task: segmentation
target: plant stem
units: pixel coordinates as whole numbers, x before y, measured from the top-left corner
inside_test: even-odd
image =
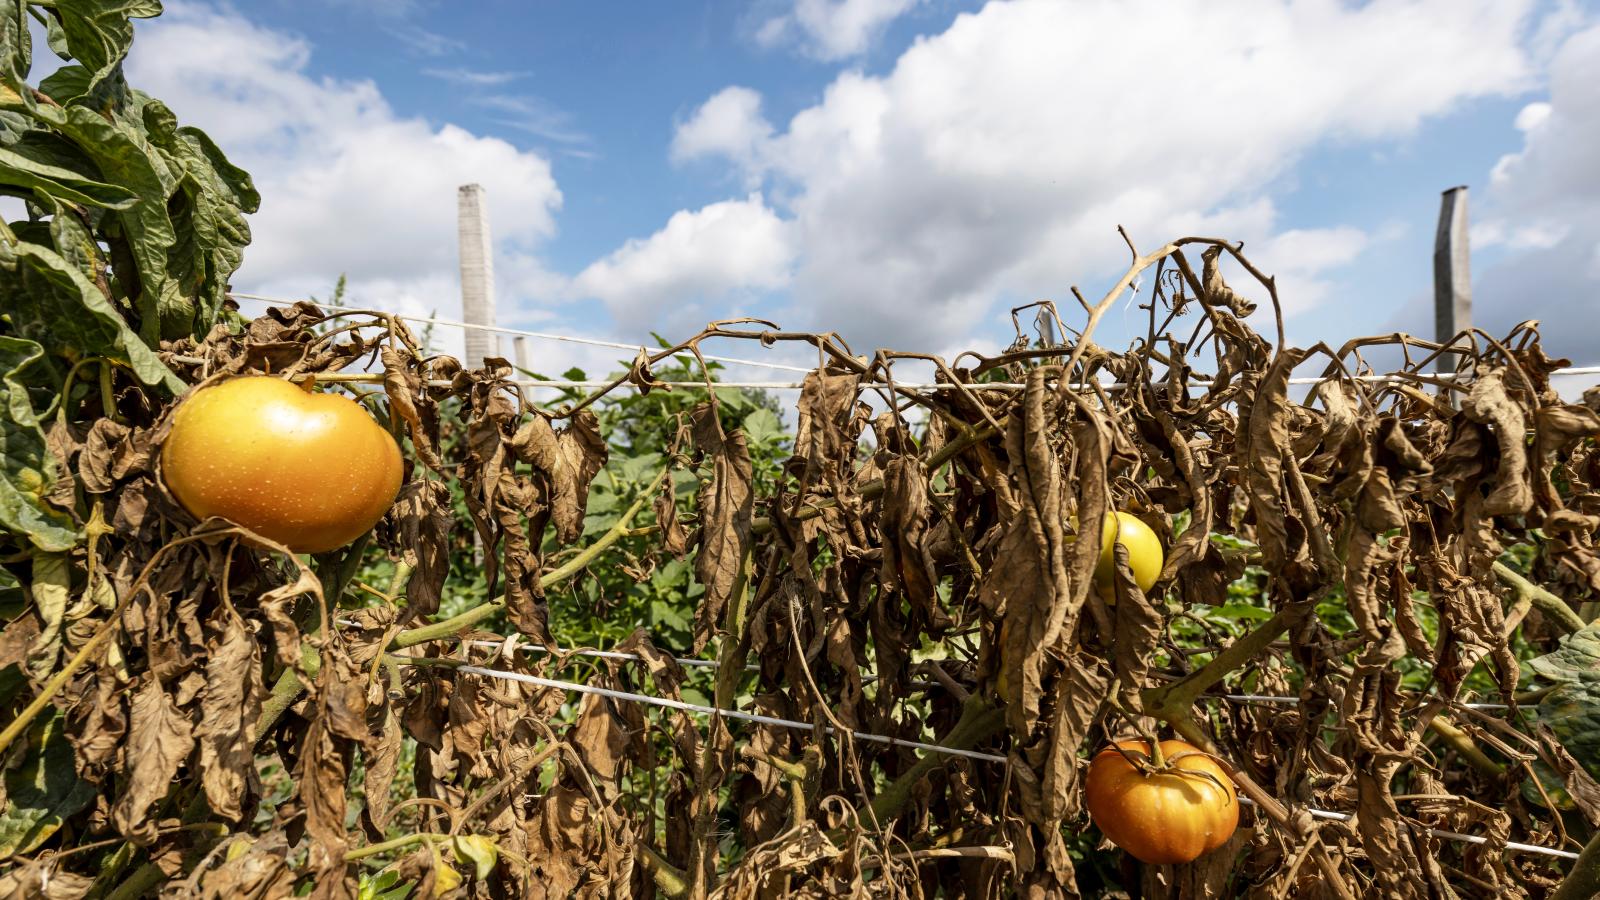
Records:
[[[1600,831],[1597,831],[1584,847],[1573,867],[1554,893],[1549,895],[1549,900],[1591,900],[1600,894]]]
[[[405,848],[418,843],[450,840],[452,836],[447,834],[431,833],[411,833],[398,838],[376,844],[372,844],[348,851],[344,857],[345,863],[353,862],[369,857]]]
[[[647,488],[642,490],[635,501],[619,518],[608,531],[563,565],[543,575],[540,580],[541,589],[547,589],[577,574],[628,533],[631,521],[654,497],[670,470],[670,466],[662,469]],[[450,637],[481,622],[504,609],[505,597],[501,596],[448,619],[402,632],[389,645],[390,650],[402,649],[419,644]]]
[[[1505,766],[1492,760],[1478,746],[1469,735],[1441,716],[1434,716],[1429,723],[1429,728],[1437,734],[1474,768],[1487,776],[1498,777],[1505,775]]]
[[[941,745],[955,749],[969,749],[1003,729],[1005,720],[1003,708],[993,706],[981,696],[973,695],[963,705],[961,717],[949,733],[941,739]],[[872,801],[872,812],[878,821],[894,818],[911,797],[916,784],[928,773],[945,762],[946,757],[933,753],[925,753],[914,765],[882,790]]]
[[[1265,650],[1310,608],[1308,604],[1295,604],[1284,607],[1255,629],[1241,637],[1198,670],[1172,684],[1147,689],[1140,694],[1145,714],[1171,722],[1189,715],[1189,710],[1204,692]]]
[[[657,887],[662,893],[671,898],[680,898],[688,895],[688,883],[686,874],[667,861],[647,845],[641,843],[634,846],[639,858],[645,868],[649,870]]]
[[[1494,574],[1503,582],[1517,591],[1520,596],[1528,599],[1538,609],[1570,632],[1575,632],[1584,628],[1587,623],[1563,599],[1529,580],[1501,562],[1495,561],[1492,566]]]

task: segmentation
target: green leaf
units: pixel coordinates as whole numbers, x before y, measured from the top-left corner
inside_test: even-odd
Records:
[[[0,0],[0,75],[11,75],[17,84],[31,69],[32,46],[28,15],[25,4],[17,0]],[[5,87],[0,85],[0,102],[4,102]]]
[[[65,514],[48,505],[44,500],[56,478],[56,468],[20,377],[22,370],[43,357],[43,348],[35,341],[0,335],[0,454],[0,529],[19,535],[26,535],[39,550],[53,552],[66,551],[76,543],[76,530]]]
[[[126,363],[139,379],[147,385],[163,385],[176,394],[185,390],[187,386],[162,363],[153,350],[136,335],[86,274],[56,251],[32,242],[22,242],[9,246],[22,277],[0,280],[0,308],[6,309],[17,332],[41,344],[47,343],[57,352],[80,356],[101,356]]]
[[[80,65],[64,66],[42,80],[39,84],[39,89],[45,94],[64,106],[73,100],[88,93],[93,85],[92,72]]]
[[[36,142],[14,144],[9,147],[0,147],[0,184],[26,188],[40,194],[82,205],[121,210],[129,208],[139,201],[137,195],[127,189],[99,181],[85,171],[69,169],[42,157]]]
[[[91,81],[98,82],[121,63],[133,41],[134,31],[130,18],[152,18],[162,13],[160,0],[55,0],[54,10],[59,17],[69,53],[92,73]]]
[[[1557,683],[1556,689],[1542,699],[1535,711],[1535,718],[1548,725],[1561,743],[1590,774],[1600,777],[1600,624],[1591,624],[1577,632],[1563,637],[1556,651],[1529,661],[1528,665],[1540,678]]]
[[[745,418],[742,426],[746,432],[748,440],[753,443],[766,443],[783,439],[786,435],[781,420],[773,411],[765,408],[758,408]]]
[[[86,808],[96,795],[95,786],[78,778],[72,746],[61,732],[61,715],[57,713],[35,727],[27,758],[22,766],[5,774],[6,806],[0,813],[0,860],[31,852],[58,830],[66,819]]]
[[[1557,650],[1546,655],[1530,660],[1528,664],[1533,671],[1546,680],[1561,683],[1600,682],[1600,623],[1594,623],[1572,634],[1561,637]]]
[[[119,118],[110,119],[84,106],[56,107],[32,103],[30,110],[35,120],[59,131],[89,153],[104,179],[132,191],[144,201],[116,214],[137,270],[141,332],[153,345],[159,337],[180,338],[195,330],[193,302],[185,302],[166,272],[167,252],[178,240],[165,203],[176,184],[176,177],[132,122]]]

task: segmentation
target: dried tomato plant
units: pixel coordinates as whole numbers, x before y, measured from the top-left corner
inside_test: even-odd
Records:
[[[301,304],[246,321],[226,295],[260,197],[211,140],[122,78],[135,18],[160,14],[159,2],[0,0],[0,194],[25,200],[27,217],[0,230],[0,897],[1083,897],[1593,897],[1600,884],[1600,556],[1600,394],[1563,402],[1533,322],[1498,337],[1473,330],[1443,346],[1398,334],[1299,349],[1287,345],[1275,283],[1228,241],[1191,236],[1141,253],[1073,331],[1050,303],[1016,309],[1017,341],[1002,354],[855,353],[842,338],[738,319],[637,357],[605,390],[534,405],[503,360],[469,371],[387,313]],[[314,382],[358,398],[403,444],[407,476],[388,517],[355,545],[308,559],[226,520],[195,521],[165,489],[158,451],[183,394],[246,372]],[[1187,866],[1142,866],[1103,841],[1085,817],[1081,779],[1088,757],[1111,740],[1176,735],[1214,756],[1251,803],[1232,842]],[[708,342],[798,345],[814,356],[787,434],[771,407],[716,385]],[[1160,580],[1143,591],[1117,549],[1110,590],[1095,585],[1102,518],[1126,510],[1155,530],[1167,552]],[[1142,276],[1149,284],[1146,336],[1121,352],[1095,342],[1096,324]],[[30,86],[33,20],[70,64]]]
[[[303,305],[162,346],[160,360],[188,385],[252,371],[346,385],[404,439],[409,471],[400,499],[367,543],[308,561],[223,520],[193,521],[163,488],[156,450],[175,404],[126,372],[42,428],[60,468],[47,499],[85,538],[55,552],[8,532],[7,569],[30,599],[0,635],[0,666],[8,675],[6,887],[20,896],[250,895],[375,896],[374,863],[416,896],[1066,896],[1130,887],[1149,896],[1549,896],[1567,864],[1505,849],[1506,841],[1578,848],[1600,820],[1589,693],[1600,652],[1578,606],[1598,588],[1595,411],[1560,399],[1532,324],[1499,339],[1472,332],[1443,347],[1398,334],[1300,350],[1267,340],[1245,323],[1256,308],[1221,278],[1223,253],[1255,272],[1234,244],[1188,237],[1141,256],[1065,344],[1020,337],[1001,355],[854,354],[841,338],[736,320],[640,358],[610,389],[551,408],[529,404],[501,361],[475,371],[423,350],[393,316]],[[586,504],[609,455],[594,409],[616,391],[662,391],[651,368],[727,339],[809,345],[819,360],[799,395],[791,455],[774,477],[757,478],[744,431],[726,427],[715,390],[676,422],[664,466],[603,532],[585,534]],[[1138,868],[1095,840],[1081,809],[1085,756],[1113,738],[1167,730],[1217,755],[1253,804],[1233,843],[1189,866]],[[557,642],[549,601],[592,567],[614,566],[624,538],[644,548],[624,563],[640,572],[688,555],[699,594],[689,647],[663,648],[642,628],[579,679],[590,686],[681,701],[692,687],[716,707],[809,724],[810,729],[653,708],[618,696],[576,694],[537,679],[572,680],[577,657]],[[1113,592],[1093,589],[1100,531],[1073,527],[1131,510],[1160,534],[1168,556],[1155,589],[1140,591],[1120,549]],[[1155,268],[1148,339],[1117,353],[1093,342],[1094,324],[1137,276]],[[439,611],[452,560],[474,533],[490,599],[449,617]],[[895,370],[931,364],[944,390],[899,388]],[[386,588],[355,578],[363,559],[388,561]],[[1554,687],[1527,692],[1521,662],[1546,650],[1532,668]],[[1289,378],[1322,360],[1322,376],[1303,396]],[[680,665],[669,649],[716,663],[704,678]],[[1367,360],[1387,351],[1402,362],[1377,378]],[[977,758],[916,749],[901,741],[980,751]],[[1476,691],[1509,707],[1492,713],[1465,704]],[[1229,701],[1228,692],[1295,700],[1293,704]]]

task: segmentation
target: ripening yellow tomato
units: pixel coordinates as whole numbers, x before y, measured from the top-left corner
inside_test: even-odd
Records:
[[[1145,775],[1111,746],[1101,750],[1091,762],[1085,784],[1087,808],[1093,821],[1111,842],[1147,864],[1180,864],[1190,862],[1228,842],[1238,825],[1239,805],[1231,779],[1217,762],[1186,742],[1170,740],[1159,743],[1168,771]],[[1118,745],[1135,757],[1150,758],[1149,741],[1120,741]]]
[[[1129,563],[1136,584],[1144,591],[1150,590],[1159,578],[1164,562],[1164,554],[1160,540],[1153,530],[1136,516],[1126,512],[1106,512],[1102,530],[1101,549],[1094,573],[1095,584],[1098,594],[1109,603],[1114,602],[1112,589],[1115,569],[1114,543],[1121,543],[1127,548]],[[1068,518],[1074,528],[1078,528],[1076,516]]]
[[[1157,582],[1164,563],[1164,555],[1160,540],[1152,529],[1140,519],[1128,513],[1119,511],[1107,514],[1102,532],[1101,553],[1095,572],[1095,578],[1103,594],[1109,594],[1115,571],[1114,542],[1123,544],[1127,549],[1129,566],[1136,582],[1142,591],[1147,591]]]
[[[320,553],[344,546],[369,530],[392,505],[403,475],[402,459],[394,439],[360,405],[343,395],[314,393],[277,377],[244,375],[209,386],[186,398],[174,414],[172,429],[161,450],[163,478],[174,496],[195,517],[220,516],[302,553]]]

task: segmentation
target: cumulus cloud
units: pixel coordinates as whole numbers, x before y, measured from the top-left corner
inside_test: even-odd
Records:
[[[857,56],[867,51],[873,42],[891,22],[915,6],[919,0],[793,0],[792,7],[784,13],[765,20],[756,31],[757,42],[763,46],[793,45],[806,54],[825,61],[834,61]]]
[[[1482,208],[1483,223],[1472,235],[1477,247],[1505,244],[1506,258],[1482,272],[1475,283],[1475,319],[1494,332],[1529,318],[1546,322],[1544,337],[1551,351],[1587,365],[1600,361],[1600,321],[1600,225],[1600,139],[1600,23],[1566,37],[1549,67],[1549,98],[1525,105],[1515,119],[1524,136],[1524,147],[1495,164]]]
[[[665,321],[681,328],[697,328],[707,320],[736,314],[729,306],[787,286],[793,255],[790,227],[767,206],[760,193],[743,199],[715,203],[698,210],[676,212],[660,230],[646,238],[631,240],[608,256],[588,266],[572,283],[575,294],[601,299],[616,320],[636,323]],[[704,306],[709,300],[718,304],[710,310]]]
[[[749,180],[759,180],[774,128],[761,113],[762,99],[758,92],[742,86],[730,86],[713,95],[676,129],[670,151],[673,162],[684,163],[699,159],[722,157],[734,163]]]
[[[500,276],[502,318],[516,318],[518,305],[536,305],[560,292],[562,280],[541,265],[537,248],[555,232],[555,215],[563,200],[547,159],[502,140],[397,114],[370,81],[312,77],[307,71],[313,49],[304,41],[283,32],[258,26],[230,11],[200,4],[173,3],[162,18],[139,26],[136,49],[128,63],[130,81],[169,103],[182,120],[206,129],[237,163],[251,171],[263,196],[261,211],[250,219],[254,238],[234,283],[241,290],[287,296],[326,295],[341,272],[349,276],[350,301],[408,313],[458,317],[456,198],[458,185],[477,181],[487,187]]]
[[[680,127],[673,151],[680,159],[719,155],[768,188],[789,224],[796,255],[792,298],[811,324],[839,328],[865,342],[938,346],[969,330],[1005,300],[1064,295],[1072,281],[1119,265],[1127,252],[1112,229],[1120,222],[1144,243],[1175,236],[1196,222],[1241,226],[1221,233],[1249,237],[1283,259],[1286,286],[1300,282],[1290,307],[1314,304],[1329,272],[1355,258],[1372,237],[1346,224],[1278,235],[1272,194],[1303,154],[1319,144],[1396,140],[1472,99],[1527,89],[1534,75],[1520,42],[1527,30],[1531,0],[1408,0],[1360,5],[1330,2],[1221,2],[1199,5],[1142,2],[1020,0],[960,16],[944,33],[918,41],[881,77],[850,70],[836,77],[818,101],[778,128],[761,116],[759,96],[740,88],[718,94]]]

